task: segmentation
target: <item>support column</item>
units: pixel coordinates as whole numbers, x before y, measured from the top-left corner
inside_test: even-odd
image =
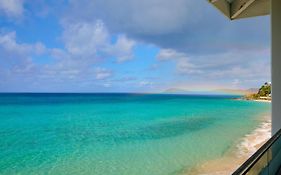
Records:
[[[271,0],[271,14],[272,46],[272,135],[276,133],[281,127],[281,0]]]

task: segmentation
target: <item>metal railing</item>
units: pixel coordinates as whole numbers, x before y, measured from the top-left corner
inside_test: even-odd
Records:
[[[281,130],[280,130],[271,138],[255,153],[243,164],[231,175],[276,175],[280,173],[281,163]]]

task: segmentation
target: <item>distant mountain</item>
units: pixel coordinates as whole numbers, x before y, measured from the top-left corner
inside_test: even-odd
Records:
[[[256,91],[256,89],[254,88],[252,88],[250,89],[245,90],[241,89],[218,89],[213,91],[215,92],[225,94],[241,95],[245,95],[255,93]]]
[[[196,91],[188,90],[177,88],[171,88],[169,89],[168,89],[162,92],[162,93],[171,94],[207,94],[205,95],[210,94],[214,94],[210,91]]]
[[[207,91],[195,91],[187,90],[179,88],[171,88],[164,91],[163,92],[163,93],[172,94],[220,94],[225,95],[229,94],[234,95],[246,95],[250,94],[257,93],[259,89],[257,88],[251,88],[246,90],[236,89],[219,89]]]
[[[170,88],[166,90],[162,93],[173,94],[188,94],[193,92],[191,91],[178,88]]]
[[[258,93],[259,89],[260,88],[251,88],[246,91],[248,91],[252,93]]]

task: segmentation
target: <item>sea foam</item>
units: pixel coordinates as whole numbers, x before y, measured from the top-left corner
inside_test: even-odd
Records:
[[[265,121],[261,123],[259,127],[255,129],[252,133],[245,135],[245,136],[242,140],[237,146],[238,150],[237,155],[239,157],[243,157],[247,156],[248,157],[254,154],[257,150],[259,148],[271,137],[271,122],[269,121]]]

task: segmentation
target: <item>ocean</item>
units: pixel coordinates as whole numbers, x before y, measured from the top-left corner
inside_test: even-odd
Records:
[[[221,157],[247,134],[259,126],[261,116],[270,114],[270,104],[250,101],[234,100],[233,96],[211,95],[179,95],[157,94],[63,94],[55,93],[33,94],[15,93],[17,94],[0,94],[0,175],[18,174],[25,175],[38,175],[42,174],[59,175],[143,175],[179,175],[184,174],[194,167],[208,161]]]

